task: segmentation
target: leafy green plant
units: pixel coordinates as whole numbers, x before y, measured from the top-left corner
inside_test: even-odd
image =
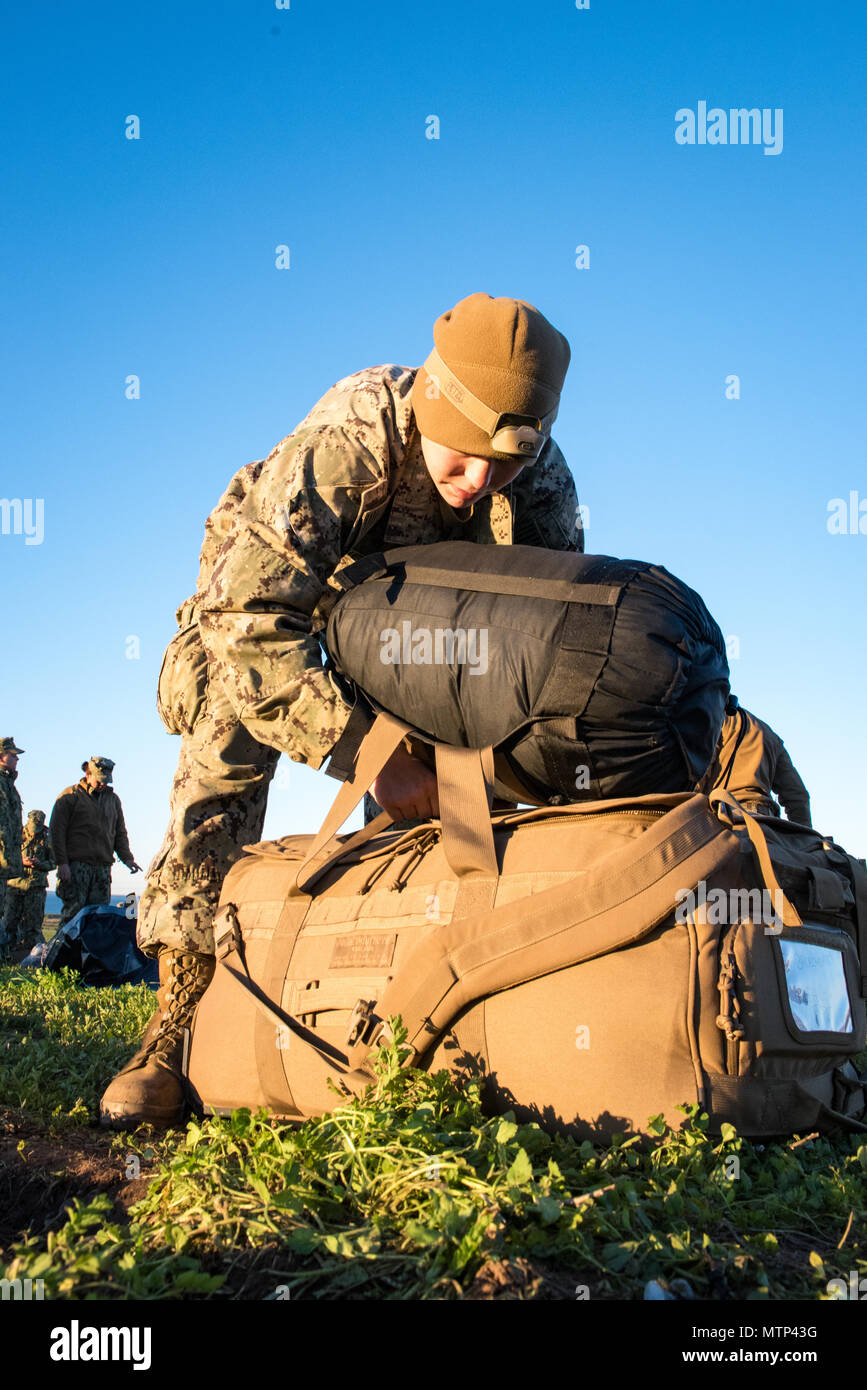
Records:
[[[863,1212],[867,1211],[867,1146],[852,1134],[753,1145],[728,1126],[714,1136],[698,1106],[685,1107],[684,1127],[672,1131],[659,1116],[649,1122],[650,1140],[615,1138],[607,1148],[549,1135],[535,1125],[482,1113],[478,1085],[400,1067],[405,1030],[394,1020],[395,1040],[377,1058],[375,1080],[364,1096],[347,1102],[335,1094],[335,1111],[295,1126],[244,1110],[199,1122],[166,1137],[119,1136],[105,1143],[148,1155],[148,1190],[123,1222],[106,1196],[78,1205],[46,1235],[33,1235],[14,1245],[8,1275],[44,1279],[47,1298],[306,1298],[449,1299],[476,1288],[488,1270],[531,1272],[521,1297],[544,1293],[546,1276],[557,1275],[561,1297],[584,1285],[594,1298],[640,1298],[648,1279],[685,1280],[697,1298],[827,1298],[828,1281],[864,1267]],[[55,1063],[68,1029],[81,1002],[71,979],[55,984],[27,983],[55,1021],[44,1042]],[[114,1011],[113,1045],[121,1051],[133,1027],[135,1002],[104,990],[97,1005],[105,1030]],[[76,1079],[63,1094],[90,1096]]]
[[[110,1077],[133,1053],[154,1007],[154,993],[145,986],[122,986],[116,989],[88,989],[72,971],[0,969],[0,1104],[22,1110],[29,1117],[62,1125],[85,1126],[96,1109],[100,1095]]]

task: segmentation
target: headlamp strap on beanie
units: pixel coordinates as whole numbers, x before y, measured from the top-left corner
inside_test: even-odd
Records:
[[[440,392],[445,395],[458,411],[490,437],[495,451],[535,459],[541,451],[557,413],[557,406],[542,419],[505,413],[511,421],[527,419],[527,423],[509,423],[499,426],[503,416],[490,408],[469,390],[447,366],[434,347],[424,364],[425,373],[435,381]]]

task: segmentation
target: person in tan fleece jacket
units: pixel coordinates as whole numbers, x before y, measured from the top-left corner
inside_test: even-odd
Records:
[[[788,820],[811,826],[810,795],[779,735],[768,725],[744,708],[735,707],[725,718],[713,762],[704,785],[711,789],[724,788],[748,810],[761,814],[779,816],[781,804]]]

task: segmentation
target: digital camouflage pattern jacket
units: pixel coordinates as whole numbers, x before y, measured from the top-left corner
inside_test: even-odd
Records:
[[[7,881],[20,875],[23,867],[21,861],[22,823],[22,803],[15,785],[17,772],[0,767],[0,880]]]
[[[417,369],[387,365],[367,369],[339,381],[266,459],[249,465],[237,474],[207,522],[196,597],[179,610],[179,622],[195,613],[209,664],[209,678],[217,678],[242,722],[256,739],[318,769],[337,750],[354,708],[323,663],[318,635],[340,590],[332,581],[338,568],[384,548],[462,538],[480,543],[532,545],[564,550],[583,551],[583,531],[574,480],[557,445],[549,439],[536,462],[525,467],[508,487],[458,514],[443,502],[426,468],[409,397]]]

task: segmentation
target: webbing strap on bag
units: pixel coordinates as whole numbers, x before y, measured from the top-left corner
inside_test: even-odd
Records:
[[[308,1066],[313,1063],[314,1075],[305,1077],[305,1090],[309,1090],[311,1084],[322,1086],[323,1099],[327,1101],[329,1078],[346,1097],[362,1094],[375,1078],[363,1071],[350,1069],[345,1056],[272,1002],[250,977],[224,963],[226,976],[249,993],[259,1012],[255,1027],[257,1068],[268,1106],[278,1112],[286,1113],[288,1100],[290,1110],[300,1115],[308,1112],[296,1104],[287,1081],[282,1059],[285,1053],[298,1043],[305,1050]],[[288,1029],[292,1035],[290,1048],[278,1047],[279,1029]]]
[[[808,871],[809,910],[840,914],[845,908],[848,900],[844,880],[840,875],[832,870],[816,865],[809,865]]]
[[[637,942],[674,913],[677,893],[688,883],[713,876],[738,849],[738,839],[722,826],[703,795],[692,796],[632,842],[603,861],[595,872],[582,877],[579,889],[573,880],[533,896],[531,913],[523,900],[452,922],[426,937],[383,993],[375,1013],[381,1022],[398,1013],[406,1025],[412,1060],[424,1051],[466,1005],[486,996]],[[377,1030],[367,1031],[364,1043],[349,1049],[349,1063],[357,1066],[377,1040]]]
[[[437,744],[435,752],[438,790],[444,849],[448,863],[456,877],[470,876],[497,877],[498,871],[491,816],[494,761],[492,748],[481,750]]]
[[[853,878],[853,887],[856,909],[856,932],[860,966],[860,987],[862,998],[867,998],[867,868],[863,860],[847,854]]]
[[[494,776],[494,757],[492,748],[480,750],[437,744],[435,752],[443,847],[449,866],[459,882],[453,916],[462,918],[474,912],[493,907],[496,895],[499,873],[491,816]]]
[[[441,568],[402,560],[394,553],[370,556],[340,570],[334,578],[346,592],[371,579],[391,576],[405,583],[502,595],[592,605],[612,606],[617,603],[624,584],[580,584],[570,579],[550,579],[542,577],[510,575],[490,575],[468,570]]]
[[[509,792],[516,803],[537,806],[546,806],[550,803],[548,794],[543,795],[540,790],[530,790],[520,779],[509,753],[500,749],[495,752],[495,777],[504,789]]]
[[[365,842],[392,823],[392,817],[384,811],[341,846],[336,846],[336,836],[341,826],[363,798],[365,793],[405,735],[411,731],[411,726],[386,713],[379,713],[359,748],[354,773],[342,785],[295,878],[294,892],[304,893],[330,864],[350,850]]]
[[[759,873],[766,887],[772,894],[772,901],[776,904],[782,900],[783,910],[781,915],[783,925],[789,927],[804,925],[802,919],[795,906],[782,890],[776,875],[769,851],[766,837],[758,821],[728,792],[721,788],[711,792],[709,799],[712,806],[724,805],[730,809],[734,809],[743,821],[757,861]]]
[[[567,802],[573,788],[578,789],[579,785],[589,793],[588,799],[602,799],[600,784],[586,743],[577,733],[582,727],[580,720],[558,717],[540,721],[537,727],[541,731],[536,740],[550,788],[569,789],[556,793],[560,800]],[[578,777],[579,771],[586,774],[586,781],[579,784]],[[555,796],[548,795],[548,802],[555,805]]]
[[[599,584],[578,585],[572,581],[510,575],[486,575],[469,571],[429,568],[409,563],[402,565],[401,577],[407,583],[469,591],[581,604],[609,606],[616,604],[622,586]],[[393,562],[389,569],[393,570],[397,567]]]
[[[278,1045],[283,1039],[278,1029],[287,1029],[308,1054],[308,1064],[313,1063],[314,1084],[319,1083],[327,1094],[326,1078],[330,1077],[346,1095],[359,1094],[372,1078],[349,1072],[344,1055],[325,1042],[272,1001],[282,999],[284,983],[296,942],[310,905],[311,898],[289,897],[284,904],[274,930],[265,966],[266,987],[262,988],[250,976],[235,904],[228,903],[222,908],[215,924],[215,953],[224,978],[245,989],[252,997],[258,1011],[254,1027],[254,1051],[258,1076],[268,1107],[279,1113],[305,1113],[294,1100],[283,1063],[285,1048]]]
[[[578,590],[566,613],[553,664],[534,706],[535,711],[567,714],[578,719],[583,714],[609,654],[616,613],[616,603],[624,586],[619,586],[610,590],[615,596],[607,608],[586,603],[582,590]],[[575,660],[579,653],[583,660]]]

